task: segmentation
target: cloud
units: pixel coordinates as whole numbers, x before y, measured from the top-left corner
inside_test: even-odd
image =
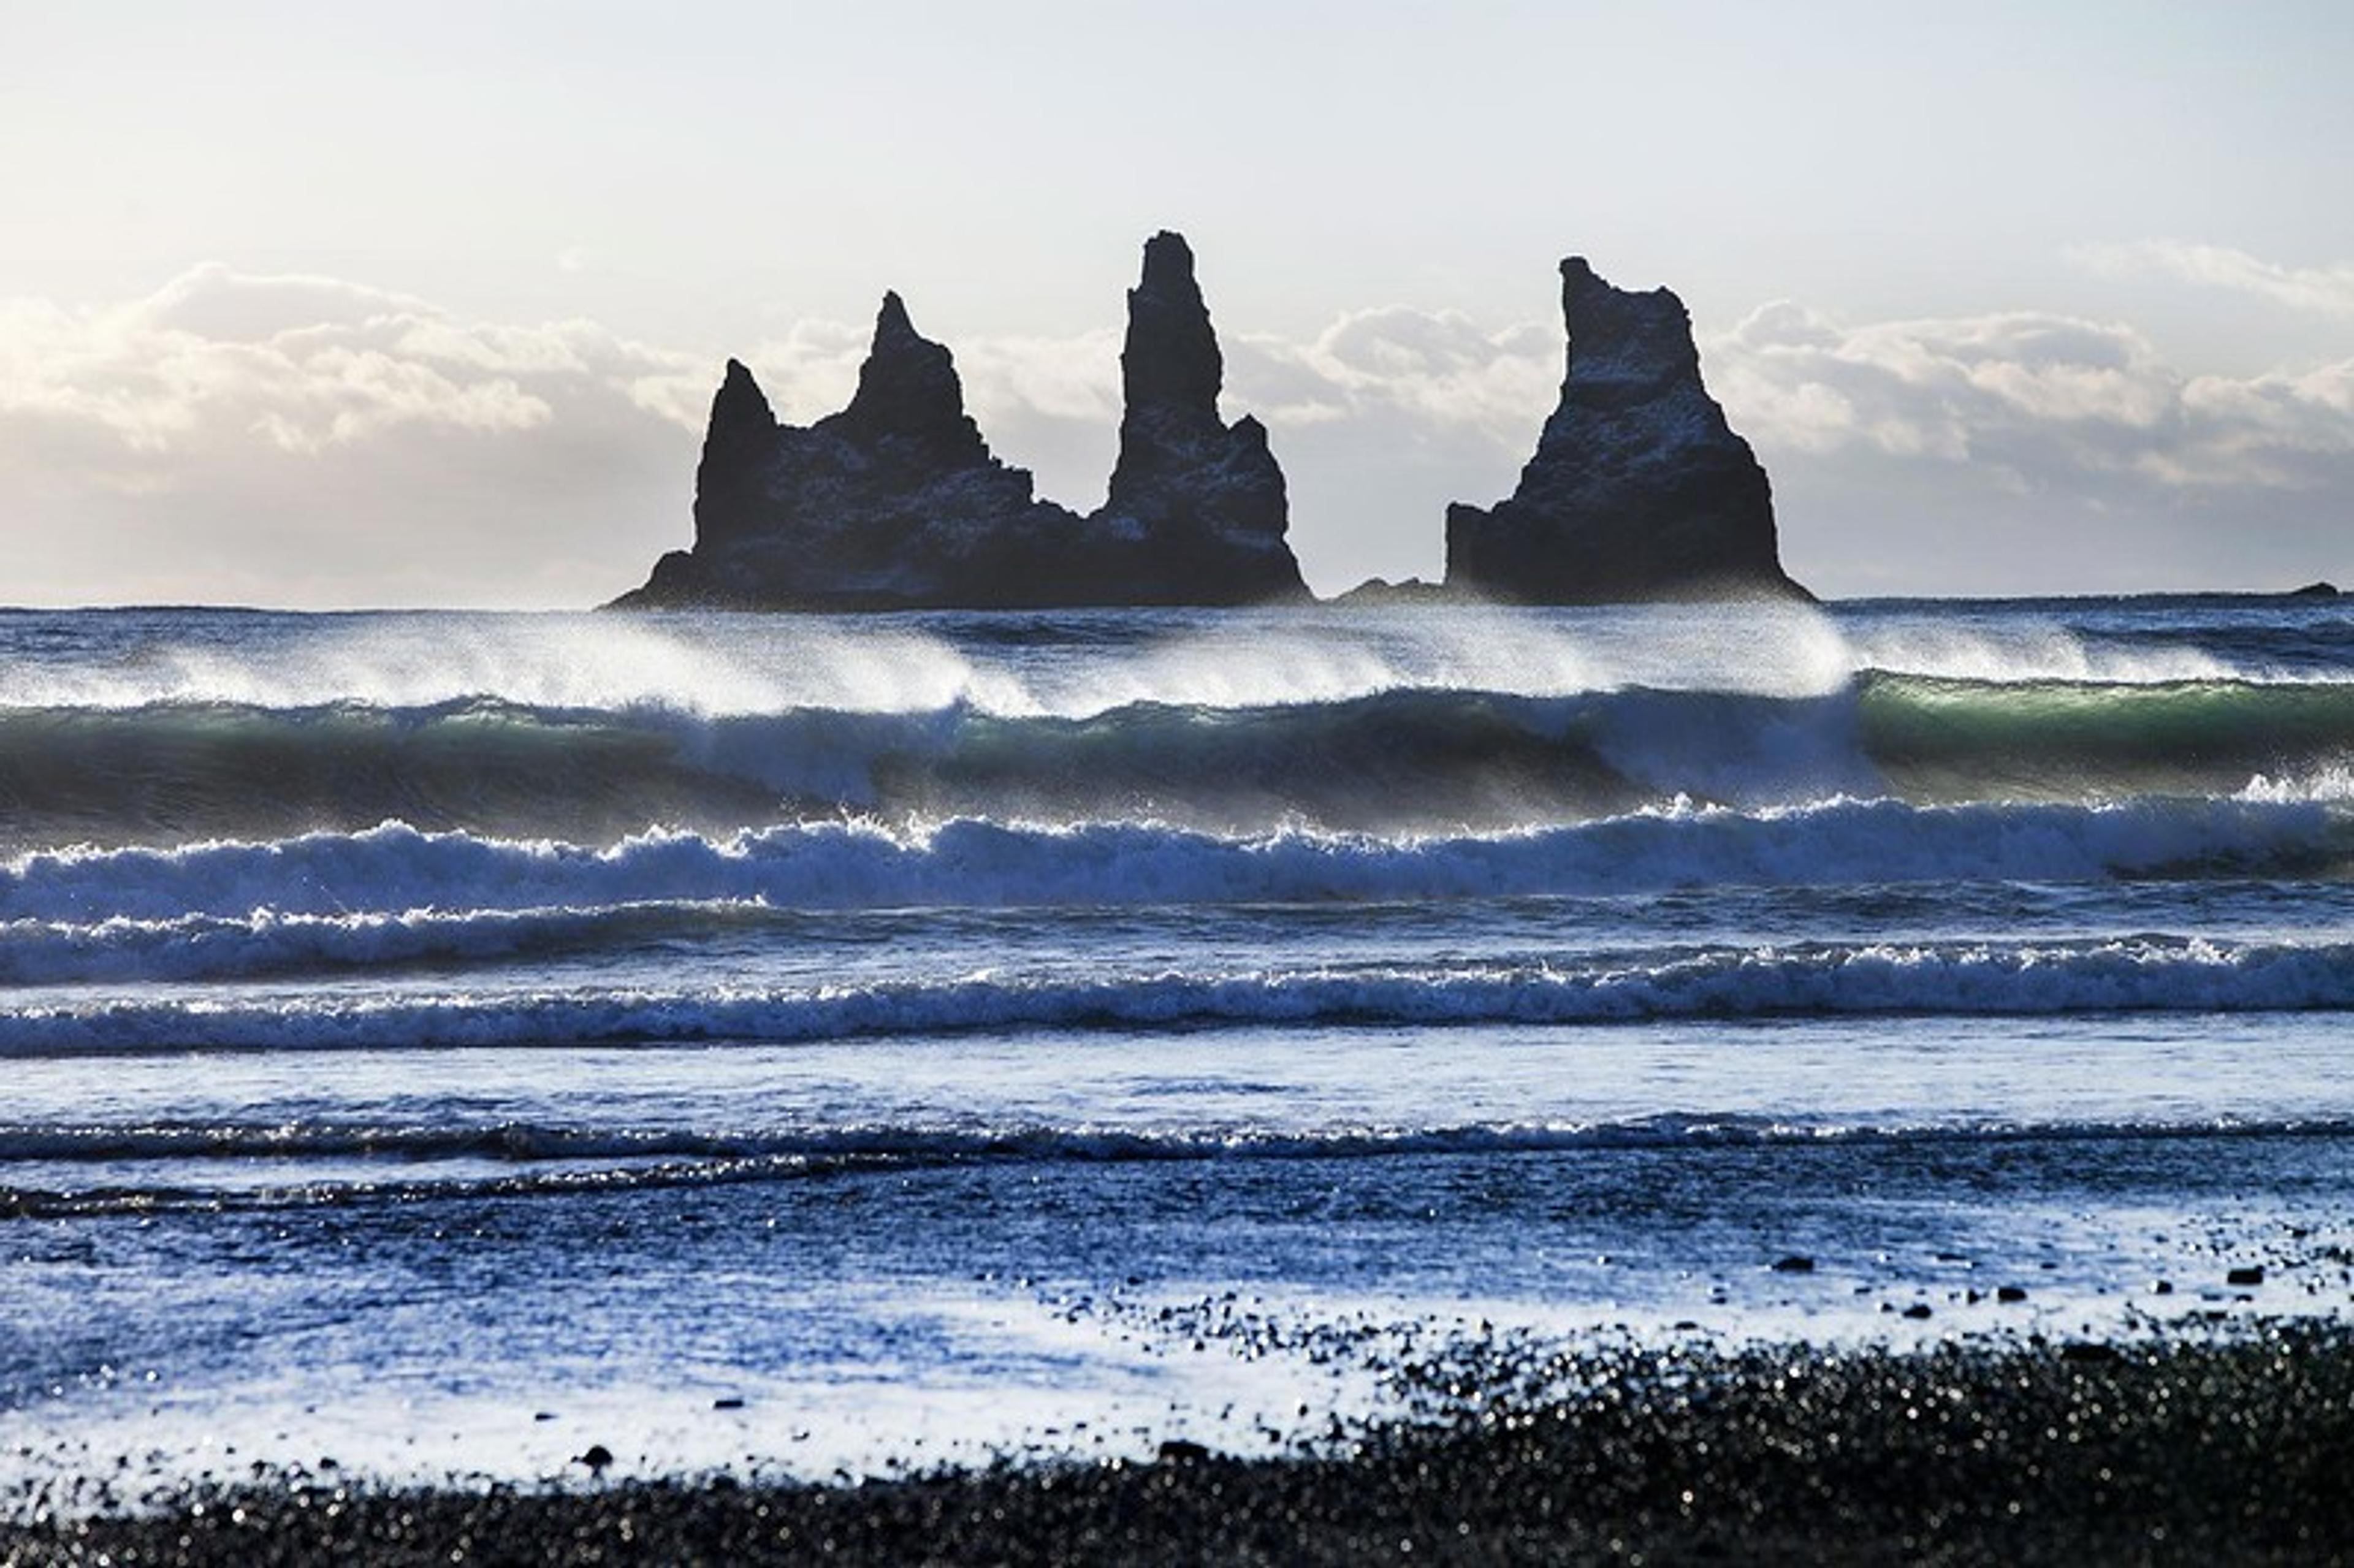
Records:
[[[1564,361],[1559,326],[1531,323],[1490,328],[1459,313],[1394,305],[1344,313],[1304,343],[1251,334],[1231,344],[1227,352],[1229,411],[1248,408],[1264,420],[1289,480],[1295,546],[1311,586],[1329,593],[1371,577],[1436,578],[1443,573],[1443,524],[1447,505],[1456,501],[1490,502],[1510,492],[1557,396]]]
[[[2120,480],[2181,487],[2308,487],[2339,482],[2341,460],[2354,453],[2354,410],[2348,402],[2354,361],[2303,375],[2274,373],[2249,379],[2189,376],[2167,362],[2144,335],[2127,326],[2031,312],[1844,326],[1791,303],[1767,306],[1706,346],[1712,386],[1744,431],[1764,448],[1824,455],[1861,446],[1892,456],[1996,471],[2021,490],[2076,487],[2114,491]]]
[[[207,265],[174,280],[153,295],[115,309],[70,313],[39,302],[16,302],[0,314],[0,416],[52,413],[95,420],[141,453],[188,452],[239,430],[259,433],[285,451],[315,452],[414,423],[493,433],[538,428],[553,418],[551,397],[574,397],[589,387],[618,390],[649,411],[683,418],[676,392],[700,367],[677,355],[626,343],[585,322],[524,328],[458,322],[406,297],[313,277],[252,278]]]
[[[2349,502],[2354,495],[2354,363],[2244,377],[2185,373],[2131,326],[2035,312],[1848,325],[1791,303],[1766,306],[1702,347],[1712,388],[1775,474],[1787,556],[1833,591],[1855,591],[1868,578],[1896,588],[1909,575],[1941,591],[2086,591],[2201,585],[2259,588],[2346,569]],[[1914,520],[1917,540],[1972,540],[1970,556],[1887,573],[1904,546],[1891,519]]]
[[[713,371],[695,359],[624,340],[586,321],[514,325],[461,321],[412,297],[326,278],[251,276],[207,264],[125,304],[71,312],[42,301],[0,302],[0,502],[20,539],[11,599],[239,599],[341,603],[405,600],[587,602],[629,586],[665,532],[684,543],[684,490]]]
[[[2354,263],[2316,268],[2286,268],[2231,248],[2167,239],[2147,239],[2129,243],[2079,246],[2067,252],[2072,262],[2098,275],[2119,277],[2154,273],[2184,281],[2253,296],[2293,310],[2354,320]]]
[[[420,299],[339,280],[312,275],[245,275],[215,262],[203,263],[172,280],[151,295],[111,313],[116,324],[129,330],[183,334],[194,339],[221,343],[261,344],[283,333],[303,328],[357,327],[384,317],[423,317],[436,313]]]
[[[1308,423],[1399,419],[1421,430],[1474,432],[1502,446],[1529,438],[1555,397],[1564,361],[1558,331],[1530,323],[1489,332],[1458,311],[1428,312],[1394,306],[1343,314],[1306,344],[1262,337],[1244,339],[1234,375],[1237,395],[1263,397],[1270,421]]]

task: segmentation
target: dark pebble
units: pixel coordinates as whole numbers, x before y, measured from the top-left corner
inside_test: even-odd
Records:
[[[1776,1261],[1772,1266],[1774,1271],[1782,1273],[1803,1274],[1815,1272],[1816,1263],[1811,1256],[1801,1255],[1788,1255]]]
[[[2266,1271],[2260,1266],[2249,1266],[2232,1268],[2227,1274],[2226,1284],[2234,1287],[2256,1286],[2264,1283]]]
[[[1996,1298],[1999,1302],[2007,1303],[2015,1303],[2026,1300],[2029,1294],[2025,1288],[2014,1286],[2003,1286],[1997,1288]]]

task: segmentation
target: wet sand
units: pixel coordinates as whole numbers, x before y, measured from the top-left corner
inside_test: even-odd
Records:
[[[1561,1345],[1496,1331],[1421,1342],[1381,1364],[1409,1414],[1366,1427],[1331,1426],[1271,1458],[1233,1458],[1172,1441],[1153,1460],[1080,1465],[1046,1457],[1011,1457],[983,1468],[827,1485],[702,1478],[525,1489],[456,1484],[422,1491],[355,1487],[329,1473],[269,1474],[243,1486],[141,1497],[133,1476],[93,1477],[51,1517],[0,1531],[0,1559],[11,1563],[2354,1563],[2354,1330],[2338,1322],[2247,1320],[2102,1344],[2021,1337],[1911,1351]]]

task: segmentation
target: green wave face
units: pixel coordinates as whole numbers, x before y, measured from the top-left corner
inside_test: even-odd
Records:
[[[1930,800],[2106,799],[2145,794],[2233,793],[2259,779],[2280,782],[2311,779],[2354,764],[2354,683],[2271,683],[2201,681],[2133,685],[2051,682],[2015,684],[1876,674],[1866,678],[1860,699],[1862,742],[1872,761],[1902,794]]]
[[[390,820],[419,828],[602,843],[660,826],[716,832],[847,816],[1070,821],[1144,820],[1245,832],[1295,822],[1345,829],[1511,827],[1632,810],[1653,799],[1599,759],[1578,733],[1574,705],[1476,694],[1405,693],[1293,707],[1231,710],[1136,705],[1082,719],[992,716],[959,708],[907,715],[811,709],[709,721],[655,710],[534,708],[487,701],[394,710],[353,704],[286,710],[219,704],[0,711],[0,850],[270,838],[313,831],[361,832]]]
[[[605,843],[656,826],[713,832],[847,817],[1071,822],[1140,821],[1244,834],[1290,825],[1352,832],[1425,833],[1539,829],[1687,803],[1762,811],[1885,796],[1919,804],[2111,801],[2142,797],[2231,798],[2263,779],[2292,794],[2343,799],[2354,767],[2354,683],[1979,682],[1874,673],[1819,697],[1630,688],[1552,698],[1458,690],[1409,690],[1259,708],[1133,704],[1084,717],[998,715],[958,705],[907,714],[812,708],[709,719],[652,707],[554,708],[476,700],[397,709],[353,704],[277,709],[225,704],[0,710],[0,849],[271,838],[316,830],[362,832],[386,821],[513,837]]]
[[[720,826],[773,808],[774,793],[692,765],[667,736],[585,718],[550,717],[499,705],[455,705],[430,710],[385,711],[355,705],[288,711],[221,705],[158,705],[137,710],[35,710],[0,714],[0,843],[17,848],[66,843],[171,843],[214,837],[269,837],[315,830],[360,829],[391,819],[427,828],[472,828],[521,837],[546,832],[605,839],[663,821]]]

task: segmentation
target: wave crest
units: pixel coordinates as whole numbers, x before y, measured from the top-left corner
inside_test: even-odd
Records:
[[[497,836],[609,842],[660,825],[712,832],[843,818],[1164,821],[1231,834],[1288,826],[1388,833],[1495,831],[1592,821],[1688,799],[1755,809],[1884,794],[1916,801],[2104,800],[2155,794],[2232,795],[2257,779],[2322,778],[2354,764],[2354,683],[1997,684],[1876,674],[1825,695],[1797,696],[1640,687],[1543,697],[1479,690],[1400,689],[1331,702],[1263,707],[1135,703],[1083,715],[1008,715],[965,703],[894,713],[819,707],[710,718],[671,711],[546,708],[471,700],[410,709],[348,704],[287,709],[215,705],[0,711],[0,792],[8,838],[19,848],[285,837],[307,829],[361,830],[387,820]]]
[[[1836,1015],[2037,1015],[2094,1012],[2259,1012],[2354,1009],[2354,944],[2238,943],[2151,938],[2077,943],[1804,944],[1785,948],[1710,949],[1642,961],[1603,958],[1545,965],[1485,964],[1020,976],[982,973],[954,980],[699,991],[452,991],[428,996],[309,993],[281,999],[122,1000],[22,1006],[0,1020],[0,1056],[101,1054],[199,1048],[381,1049],[746,1041],[786,1042],[983,1031],[1252,1026],[1568,1024],[1693,1017],[1733,1019]]]
[[[1689,887],[2313,874],[2354,864],[2354,816],[2341,801],[2253,798],[2136,800],[2111,805],[2041,804],[1919,807],[1881,799],[1753,812],[1684,804],[1582,823],[1503,833],[1393,837],[1293,830],[1234,837],[1145,821],[1052,826],[964,820],[898,828],[869,821],[797,824],[716,835],[659,831],[603,848],[423,831],[400,823],[264,842],[227,841],[175,848],[37,852],[0,866],[0,952],[136,950],[175,943],[345,943],[358,956],[369,941],[513,942],[528,916],[561,938],[585,919],[647,921],[655,906],[711,912],[741,906],[783,910],[1278,903],[1610,895]]]

